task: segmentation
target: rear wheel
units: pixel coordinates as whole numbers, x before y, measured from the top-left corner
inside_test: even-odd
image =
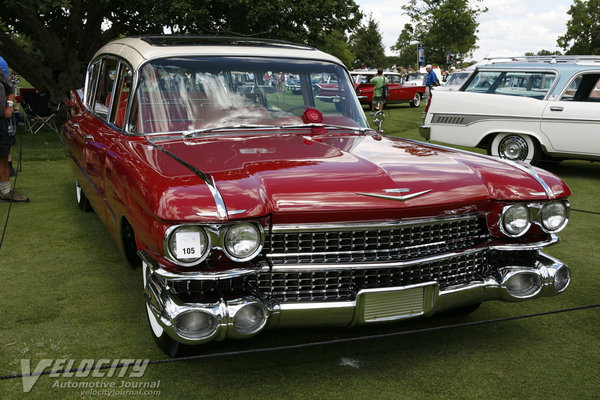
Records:
[[[76,199],[79,210],[80,209],[83,211],[88,212],[93,211],[92,207],[77,180],[76,181]]]
[[[412,100],[408,104],[412,107],[417,107],[420,105],[421,101],[421,95],[420,93],[416,93]]]
[[[488,154],[513,161],[524,161],[533,164],[539,163],[541,156],[541,149],[538,141],[528,135],[511,133],[498,133],[493,139],[488,147]]]

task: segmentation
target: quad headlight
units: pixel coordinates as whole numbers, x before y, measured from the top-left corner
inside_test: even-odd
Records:
[[[254,257],[262,249],[262,232],[257,224],[249,223],[238,223],[230,227],[225,234],[223,242],[226,253],[233,261],[246,261]]]
[[[206,256],[210,247],[210,239],[206,232],[202,227],[194,225],[183,225],[173,227],[168,230],[165,235],[165,250],[171,259],[181,265],[186,266],[194,265],[203,260]]]
[[[199,264],[204,261],[212,250],[220,250],[230,259],[237,262],[246,262],[257,256],[262,249],[264,238],[264,231],[260,223],[248,222],[241,222],[233,224],[179,225],[170,227],[165,233],[163,243],[165,255],[172,261],[178,265],[186,267],[191,267]]]
[[[540,213],[540,222],[545,230],[552,233],[562,230],[566,225],[568,221],[569,209],[566,203],[562,201],[552,201],[542,206]]]
[[[525,204],[513,204],[515,205],[508,206],[504,208],[500,217],[500,221],[499,225],[502,232],[506,235],[512,237],[518,237],[524,234],[529,228],[531,223],[529,209]]]
[[[555,200],[549,202],[524,204],[520,203],[504,207],[500,213],[498,225],[502,233],[510,237],[520,237],[528,230],[532,223],[540,226],[543,231],[549,233],[554,233],[558,232],[564,228],[568,222],[569,216],[569,202],[566,200]]]

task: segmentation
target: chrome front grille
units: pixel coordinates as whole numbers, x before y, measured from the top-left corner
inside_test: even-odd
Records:
[[[270,258],[273,265],[308,264],[390,262],[412,260],[470,248],[488,240],[489,236],[484,218],[471,216],[467,217],[437,220],[426,220],[409,223],[389,223],[385,224],[295,227],[274,227],[273,232],[267,233],[263,254]]]
[[[416,262],[401,266],[397,266],[370,268],[347,268],[314,270],[272,271],[264,270],[249,278],[251,284],[259,289],[265,296],[284,302],[317,301],[336,301],[353,300],[361,289],[381,288],[411,285],[427,282],[436,281],[442,289],[455,285],[464,284],[476,281],[481,281],[492,273],[488,260],[488,254],[487,250],[483,250],[422,263]]]

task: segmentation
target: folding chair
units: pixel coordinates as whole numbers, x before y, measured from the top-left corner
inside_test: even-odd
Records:
[[[45,126],[58,133],[58,130],[54,118],[57,114],[60,108],[60,104],[56,105],[50,102],[48,94],[40,93],[34,90],[21,89],[23,115],[26,129],[33,134],[37,133],[41,128]]]

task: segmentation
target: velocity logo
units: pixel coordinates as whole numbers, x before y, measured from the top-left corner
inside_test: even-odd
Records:
[[[47,375],[53,378],[86,378],[90,377],[95,378],[125,377],[130,378],[139,378],[143,377],[149,363],[149,359],[100,359],[96,360],[92,359],[83,359],[77,364],[76,359],[43,359],[38,362],[32,370],[31,359],[21,359],[21,366],[23,385],[23,392],[29,393],[41,375]],[[80,387],[75,382],[73,387]],[[46,371],[51,367],[50,372]]]

